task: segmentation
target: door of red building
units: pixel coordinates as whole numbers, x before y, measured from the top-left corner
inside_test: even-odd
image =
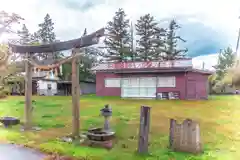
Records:
[[[187,95],[186,99],[192,100],[190,99],[196,99],[196,81],[194,80],[188,80],[187,83],[187,87],[186,85],[187,89]]]

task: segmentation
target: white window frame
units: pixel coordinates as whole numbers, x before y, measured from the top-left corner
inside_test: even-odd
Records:
[[[122,78],[121,81],[122,79],[121,87],[126,88],[139,88],[139,82],[140,84],[139,79],[138,77],[133,77],[131,78]],[[127,82],[127,83],[124,82],[128,81]],[[135,80],[137,81],[134,81]]]
[[[162,88],[175,88],[176,86],[176,77],[174,76],[164,76],[162,77],[158,77],[157,82],[157,87]],[[173,83],[169,84],[171,83],[165,83],[168,82],[169,82],[169,80]],[[160,82],[166,82],[164,83],[166,84],[162,83]]]
[[[108,88],[116,88],[121,87],[121,78],[105,78],[104,83],[105,83],[105,87]],[[115,81],[114,83],[110,83],[108,82],[107,84],[107,81]],[[116,82],[117,81],[119,82]]]
[[[140,83],[139,87],[140,85],[140,88],[150,88],[154,87],[155,89],[157,81],[157,77],[140,77],[139,82],[140,80],[139,84]],[[148,83],[152,81],[154,83]]]
[[[50,90],[52,89],[52,84],[50,83],[47,84],[47,89]]]

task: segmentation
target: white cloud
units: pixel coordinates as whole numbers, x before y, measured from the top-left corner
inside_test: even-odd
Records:
[[[212,54],[210,55],[200,56],[193,58],[193,64],[194,68],[201,69],[203,68],[203,62],[204,64],[204,69],[213,70],[214,70],[213,66],[217,64],[217,60],[218,54]]]
[[[47,0],[26,0],[22,1],[16,0],[0,0],[0,10],[4,10],[8,12],[14,12],[19,14],[26,19],[24,22],[33,33],[37,28],[37,24],[41,23],[46,13],[49,13],[55,23],[55,30],[59,39],[64,40],[79,37],[86,27],[90,33],[91,32],[105,26],[107,21],[111,20],[112,17],[117,8],[121,7],[124,8],[129,17],[135,22],[140,16],[146,13],[150,13],[155,16],[156,16],[159,21],[169,18],[175,17],[181,20],[181,17],[185,17],[189,22],[199,22],[215,31],[223,37],[223,43],[230,44],[235,48],[238,29],[240,25],[238,18],[240,14],[240,0],[160,0],[99,0],[97,4],[92,6],[88,10],[78,9],[76,7],[70,8],[62,3],[68,4],[67,0]],[[206,65],[212,66],[210,65],[217,60],[212,54],[211,58],[205,56],[196,58],[195,59],[194,63],[199,63],[198,60],[202,58],[206,60]],[[69,0],[80,5],[85,3],[88,1],[81,1],[81,3],[75,0]],[[1,38],[7,38],[5,36]]]
[[[63,30],[71,32],[72,29],[77,30],[80,32],[86,27],[92,30],[105,25],[108,20],[110,20],[117,8],[122,7],[125,9],[127,14],[135,21],[140,15],[147,13],[151,13],[156,16],[159,20],[171,16],[190,16],[190,20],[200,21],[206,25],[223,32],[230,37],[236,37],[235,30],[236,32],[239,25],[237,18],[240,10],[240,1],[236,0],[220,0],[222,1],[214,0],[180,0],[146,0],[103,0],[103,2],[88,9],[83,11],[79,8],[79,10],[68,8],[60,4],[63,1],[55,0],[48,1],[42,0],[26,0],[22,1],[10,0],[6,1],[4,0],[0,0],[1,5],[0,9],[18,13],[26,19],[25,21],[31,30],[36,30],[37,24],[41,22],[46,13],[50,14],[56,24],[56,29],[57,33]],[[67,0],[64,2],[67,3]]]

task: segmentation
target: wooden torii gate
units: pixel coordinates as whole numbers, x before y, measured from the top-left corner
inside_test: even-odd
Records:
[[[38,64],[33,64],[27,60],[25,63],[25,103],[24,130],[28,130],[32,129],[32,65],[38,65],[38,67],[47,68],[54,68],[68,61],[72,60],[72,136],[79,136],[80,128],[80,109],[79,111],[80,106],[79,102],[80,90],[79,79],[78,62],[77,53],[79,53],[81,48],[90,46],[98,43],[100,37],[104,36],[104,30],[103,28],[93,33],[80,38],[62,42],[58,42],[49,44],[35,45],[20,45],[9,43],[9,47],[13,53],[25,54],[27,59],[30,59],[32,58],[34,54],[39,53],[49,53],[72,49],[72,56],[65,59],[56,64],[52,64],[41,66]]]

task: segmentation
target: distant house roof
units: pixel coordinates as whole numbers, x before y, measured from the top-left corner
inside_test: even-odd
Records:
[[[153,69],[170,68],[183,68],[192,67],[192,59],[184,59],[182,60],[164,61],[155,61],[137,62],[126,62],[108,63],[103,63],[96,66],[92,68],[93,71],[110,70],[115,70],[132,69],[139,69],[137,70],[146,69]]]
[[[39,80],[48,81],[60,83],[65,84],[71,84],[72,82],[72,81],[58,80],[54,79],[40,78],[42,79],[37,79]],[[97,83],[94,81],[80,80],[80,82],[89,83]]]
[[[193,68],[192,59],[181,59],[183,60],[165,61],[158,61],[138,62],[125,62],[111,63],[107,63],[99,64],[99,65],[92,68],[93,71],[102,72],[124,73],[154,73],[158,72],[162,73],[177,72],[184,72],[189,71],[196,72],[204,74],[212,74],[212,72],[207,70],[201,70]]]
[[[46,75],[44,74],[33,73],[32,76],[33,79],[41,79],[46,77]],[[20,73],[24,76],[25,74],[25,72]]]
[[[111,72],[119,74],[122,73],[174,73],[183,72],[187,72],[192,71],[190,72],[195,72],[203,74],[207,74],[210,75],[214,73],[208,70],[202,70],[191,68],[171,68],[169,69],[145,69],[139,70],[133,69],[129,70],[131,69],[125,70],[127,69],[123,70],[119,70],[109,71],[106,72]]]

